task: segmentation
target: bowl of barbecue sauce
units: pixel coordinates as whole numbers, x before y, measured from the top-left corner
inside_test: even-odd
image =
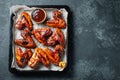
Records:
[[[45,21],[46,17],[46,13],[44,9],[36,9],[32,12],[31,16],[33,21],[37,23],[43,23]]]

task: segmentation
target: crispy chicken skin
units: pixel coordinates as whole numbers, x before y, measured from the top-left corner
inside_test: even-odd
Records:
[[[38,57],[38,53],[37,49],[35,49],[33,54],[29,61],[28,62],[28,66],[32,68],[37,69],[38,67],[39,61],[40,61]]]
[[[28,23],[29,24],[25,26],[30,30],[34,29],[33,28],[33,25],[30,17],[28,13],[24,12],[23,11],[21,15],[24,16]]]
[[[21,67],[25,67],[28,62],[28,61],[31,57],[33,53],[32,52],[30,49],[26,49],[24,52],[20,49],[22,48],[15,48],[16,60],[18,66]]]
[[[49,59],[49,61],[56,65],[59,65],[60,59],[59,54],[54,52],[50,49],[46,47],[46,49],[45,47],[43,51],[45,52]]]
[[[53,51],[56,53],[63,54],[64,52],[64,48],[60,45],[56,45]]]
[[[44,45],[48,44],[47,43],[47,39],[52,33],[51,29],[47,27],[48,28],[39,28],[32,31],[32,33],[38,42],[42,43]]]
[[[46,26],[48,26],[56,28],[65,28],[66,26],[65,20],[63,19],[61,15],[63,14],[58,10],[57,10],[53,12],[53,17],[54,19],[53,20],[49,20],[46,22]]]
[[[23,30],[21,34],[21,37],[22,35],[23,39],[15,39],[14,43],[15,41],[15,45],[16,44],[23,47],[28,48],[35,48],[36,46],[36,45],[31,36],[31,33],[27,30]]]
[[[26,27],[24,26],[29,24],[27,22],[27,20],[26,22],[25,17],[20,17],[17,21],[15,25],[16,28],[20,30],[21,30]],[[25,25],[25,23],[26,23],[26,24]]]
[[[40,62],[47,67],[48,67],[50,63],[48,59],[46,54],[45,54],[41,48],[36,48],[34,53],[32,57],[28,63],[28,65],[32,68],[38,68],[38,66],[39,62]]]
[[[61,30],[57,28],[56,27],[53,33],[49,38],[47,42],[49,44],[47,45],[54,46],[58,44],[63,45],[61,46],[65,47],[65,39],[63,34]]]
[[[49,61],[47,56],[44,51],[40,48],[37,48],[38,52],[38,56],[40,60],[41,63],[47,67],[49,67],[50,62]]]
[[[27,12],[23,12],[22,11],[21,16],[16,23],[15,26],[17,29],[22,30],[26,27],[29,29],[27,30],[32,30],[33,29],[33,25],[29,15]]]
[[[43,49],[39,48],[35,48],[34,52],[31,58],[28,63],[28,67],[29,66],[32,68],[36,69],[40,66],[37,65],[41,62],[44,66],[49,67],[50,63],[51,62],[56,65],[59,65],[60,60],[60,56],[59,56],[63,51],[64,50],[61,45],[57,45],[53,51],[51,49],[47,48],[47,47]]]

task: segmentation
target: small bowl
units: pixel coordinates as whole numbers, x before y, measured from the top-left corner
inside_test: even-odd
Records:
[[[44,9],[40,8],[38,9],[36,9],[32,12],[31,17],[33,21],[39,24],[44,22],[46,18],[46,11]]]

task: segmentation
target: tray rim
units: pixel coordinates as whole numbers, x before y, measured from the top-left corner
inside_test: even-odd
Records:
[[[66,71],[69,63],[68,60],[69,62],[68,58],[69,60],[68,56],[69,58],[68,53],[68,47],[69,49],[68,44],[68,39],[69,41],[68,35],[69,37],[68,32],[69,28],[68,26],[67,33],[67,53],[66,51],[67,55],[67,65],[62,71],[56,70],[58,71],[50,70],[41,70],[43,71],[39,70],[28,70],[30,71],[23,70],[21,71],[15,68],[11,68],[11,67],[13,56],[12,44],[13,36],[12,30],[13,24],[13,19],[12,19],[14,15],[15,14],[11,14],[10,19],[10,31],[9,29],[10,34],[9,32],[10,36],[9,39],[10,37],[9,51],[9,65],[8,63],[9,67],[9,71],[12,73],[29,73],[27,72],[31,73],[35,73],[38,72],[36,73],[40,72],[44,73],[45,72],[62,72]],[[27,5],[25,6],[31,7],[35,7],[48,8],[55,8],[60,9],[61,8],[65,8],[68,12],[69,13],[67,19],[67,25],[69,26],[70,19],[69,21],[70,17],[70,10],[69,6],[65,5]]]

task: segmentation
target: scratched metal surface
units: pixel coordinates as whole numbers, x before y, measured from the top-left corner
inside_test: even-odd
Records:
[[[120,1],[118,0],[0,0],[0,51],[0,80],[120,80]],[[43,75],[44,74],[24,75],[15,75],[9,72],[8,68],[9,42],[9,30],[10,26],[9,15],[9,7],[15,4],[38,5],[67,5],[69,6],[72,13],[71,18],[71,25],[69,28],[69,51],[70,57],[68,70],[66,72],[57,74],[52,73],[50,74],[47,73]]]

